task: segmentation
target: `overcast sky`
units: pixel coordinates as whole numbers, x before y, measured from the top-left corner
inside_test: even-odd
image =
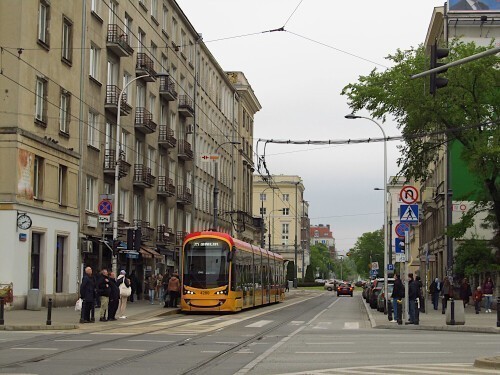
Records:
[[[380,1],[294,0],[177,0],[181,7],[223,69],[244,72],[262,106],[262,110],[255,115],[254,139],[331,140],[379,138],[383,135],[379,128],[367,119],[348,120],[343,117],[350,112],[345,97],[339,94],[346,84],[357,82],[359,75],[367,75],[373,68],[382,69],[390,64],[384,57],[400,48],[406,49],[424,42],[434,7],[444,5],[444,0],[384,0]],[[270,174],[288,174],[301,176],[305,186],[305,199],[310,202],[309,216],[312,224],[330,224],[340,253],[345,253],[362,233],[380,229],[383,224],[383,193],[372,189],[383,186],[383,143],[328,146],[267,145],[266,161]],[[388,176],[397,174],[398,142],[387,142],[388,152]],[[381,123],[388,137],[400,134],[393,122]],[[279,28],[285,25],[286,32],[273,32],[217,41],[217,39],[256,33]]]

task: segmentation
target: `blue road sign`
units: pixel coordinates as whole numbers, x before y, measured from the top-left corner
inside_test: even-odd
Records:
[[[387,270],[390,271],[394,271],[394,264],[387,264]]]
[[[405,252],[404,247],[404,239],[399,238],[395,238],[395,253],[403,253]]]
[[[403,237],[405,236],[405,232],[410,230],[410,226],[408,223],[404,222],[401,222],[397,224],[395,228],[396,235],[399,237]]]
[[[411,205],[400,205],[400,221],[402,222],[413,223],[417,223],[418,221],[419,215],[418,204],[413,204]]]
[[[378,274],[378,270],[370,270],[370,276],[376,276]]]

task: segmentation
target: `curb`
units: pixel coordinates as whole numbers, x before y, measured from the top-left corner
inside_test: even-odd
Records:
[[[372,328],[378,328],[378,327],[372,313],[370,306],[368,305],[363,297],[361,297],[363,305],[364,305],[370,321]]]
[[[0,331],[21,331],[52,330],[70,330],[79,328],[79,324],[53,324],[51,325],[8,325],[0,326]]]
[[[497,356],[493,357],[487,357],[477,358],[474,363],[474,367],[480,368],[500,370],[500,356]]]

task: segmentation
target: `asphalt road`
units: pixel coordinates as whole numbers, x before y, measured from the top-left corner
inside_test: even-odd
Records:
[[[425,374],[448,373],[463,374],[495,372],[472,369],[471,365],[476,357],[500,355],[500,335],[466,333],[382,330],[371,328],[360,296],[338,298],[332,293],[310,292],[283,303],[230,315],[177,315],[124,323],[112,328],[100,323],[94,331],[58,332],[2,332],[0,336],[0,373],[19,374],[140,374],[146,372],[150,374],[263,374],[330,374],[374,373],[395,374],[416,373]]]

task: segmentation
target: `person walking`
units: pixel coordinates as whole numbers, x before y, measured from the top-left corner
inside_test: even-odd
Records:
[[[423,294],[423,284],[421,280],[420,276],[416,276],[415,280],[417,284],[418,288],[417,308],[418,308],[420,312],[425,312],[425,306]]]
[[[126,272],[125,270],[121,270],[119,275],[117,279],[117,284],[120,290],[120,295],[119,314],[119,318],[124,319],[128,318],[125,314],[127,303],[128,298],[129,296],[122,292],[123,287],[124,288],[129,288],[131,284],[130,285],[130,280],[126,278]],[[121,285],[123,284],[124,286]]]
[[[482,291],[480,286],[478,286],[474,292],[472,298],[473,296],[473,298],[475,309],[476,314],[479,314],[480,312],[480,307],[483,295]]]
[[[99,320],[103,322],[107,321],[106,316],[109,304],[110,288],[110,283],[107,269],[103,268],[100,276],[97,283],[97,288],[100,300],[100,318]]]
[[[167,273],[166,273],[163,278],[162,281],[163,296],[164,308],[165,308],[169,307],[170,295],[169,297],[168,289],[168,285],[170,277],[169,278]]]
[[[395,279],[393,289],[393,293],[392,291],[391,297],[393,300],[393,320],[390,322],[396,322],[399,320],[398,301],[399,300],[400,300],[405,297],[405,292],[404,287],[399,274],[395,274]]]
[[[159,303],[161,304],[163,300],[163,284],[162,286],[163,281],[163,277],[161,273],[157,275],[156,282],[156,293]]]
[[[417,281],[413,277],[413,273],[408,273],[409,281],[408,289],[409,313],[409,324],[413,324],[418,325],[419,323],[419,311],[417,307],[417,300],[419,297],[418,289],[419,291],[419,285]]]
[[[82,306],[82,313],[80,323],[91,323],[91,311],[94,307],[96,295],[95,285],[95,281],[92,275],[92,267],[85,267],[85,273],[82,279],[82,282],[80,286],[80,297],[83,301]]]
[[[169,280],[168,286],[169,298],[170,296],[169,305],[171,307],[177,307],[177,298],[179,294],[180,296],[180,283],[177,272],[174,271],[174,272]]]
[[[156,287],[156,281],[154,276],[149,276],[147,280],[148,292],[150,304],[154,304],[154,300]]]
[[[483,285],[482,290],[483,295],[485,298],[485,312],[487,313],[491,313],[491,307],[493,299],[494,284],[493,283],[491,276],[488,276],[485,281]]]
[[[434,309],[434,310],[438,310],[438,306],[439,298],[442,286],[440,280],[436,277],[429,287],[429,291],[431,294],[432,301]]]
[[[120,292],[114,272],[110,272],[109,278],[110,282],[110,289],[108,313],[108,320],[112,321],[116,321],[116,316],[115,316],[118,309],[120,298]]]
[[[472,294],[471,288],[467,278],[464,278],[460,287],[460,297],[463,301],[463,304],[464,308],[466,307]]]
[[[452,292],[452,287],[450,281],[448,277],[445,277],[442,288],[441,293],[443,297],[442,306],[442,314],[446,314],[445,313],[447,307],[447,303],[451,296]]]

